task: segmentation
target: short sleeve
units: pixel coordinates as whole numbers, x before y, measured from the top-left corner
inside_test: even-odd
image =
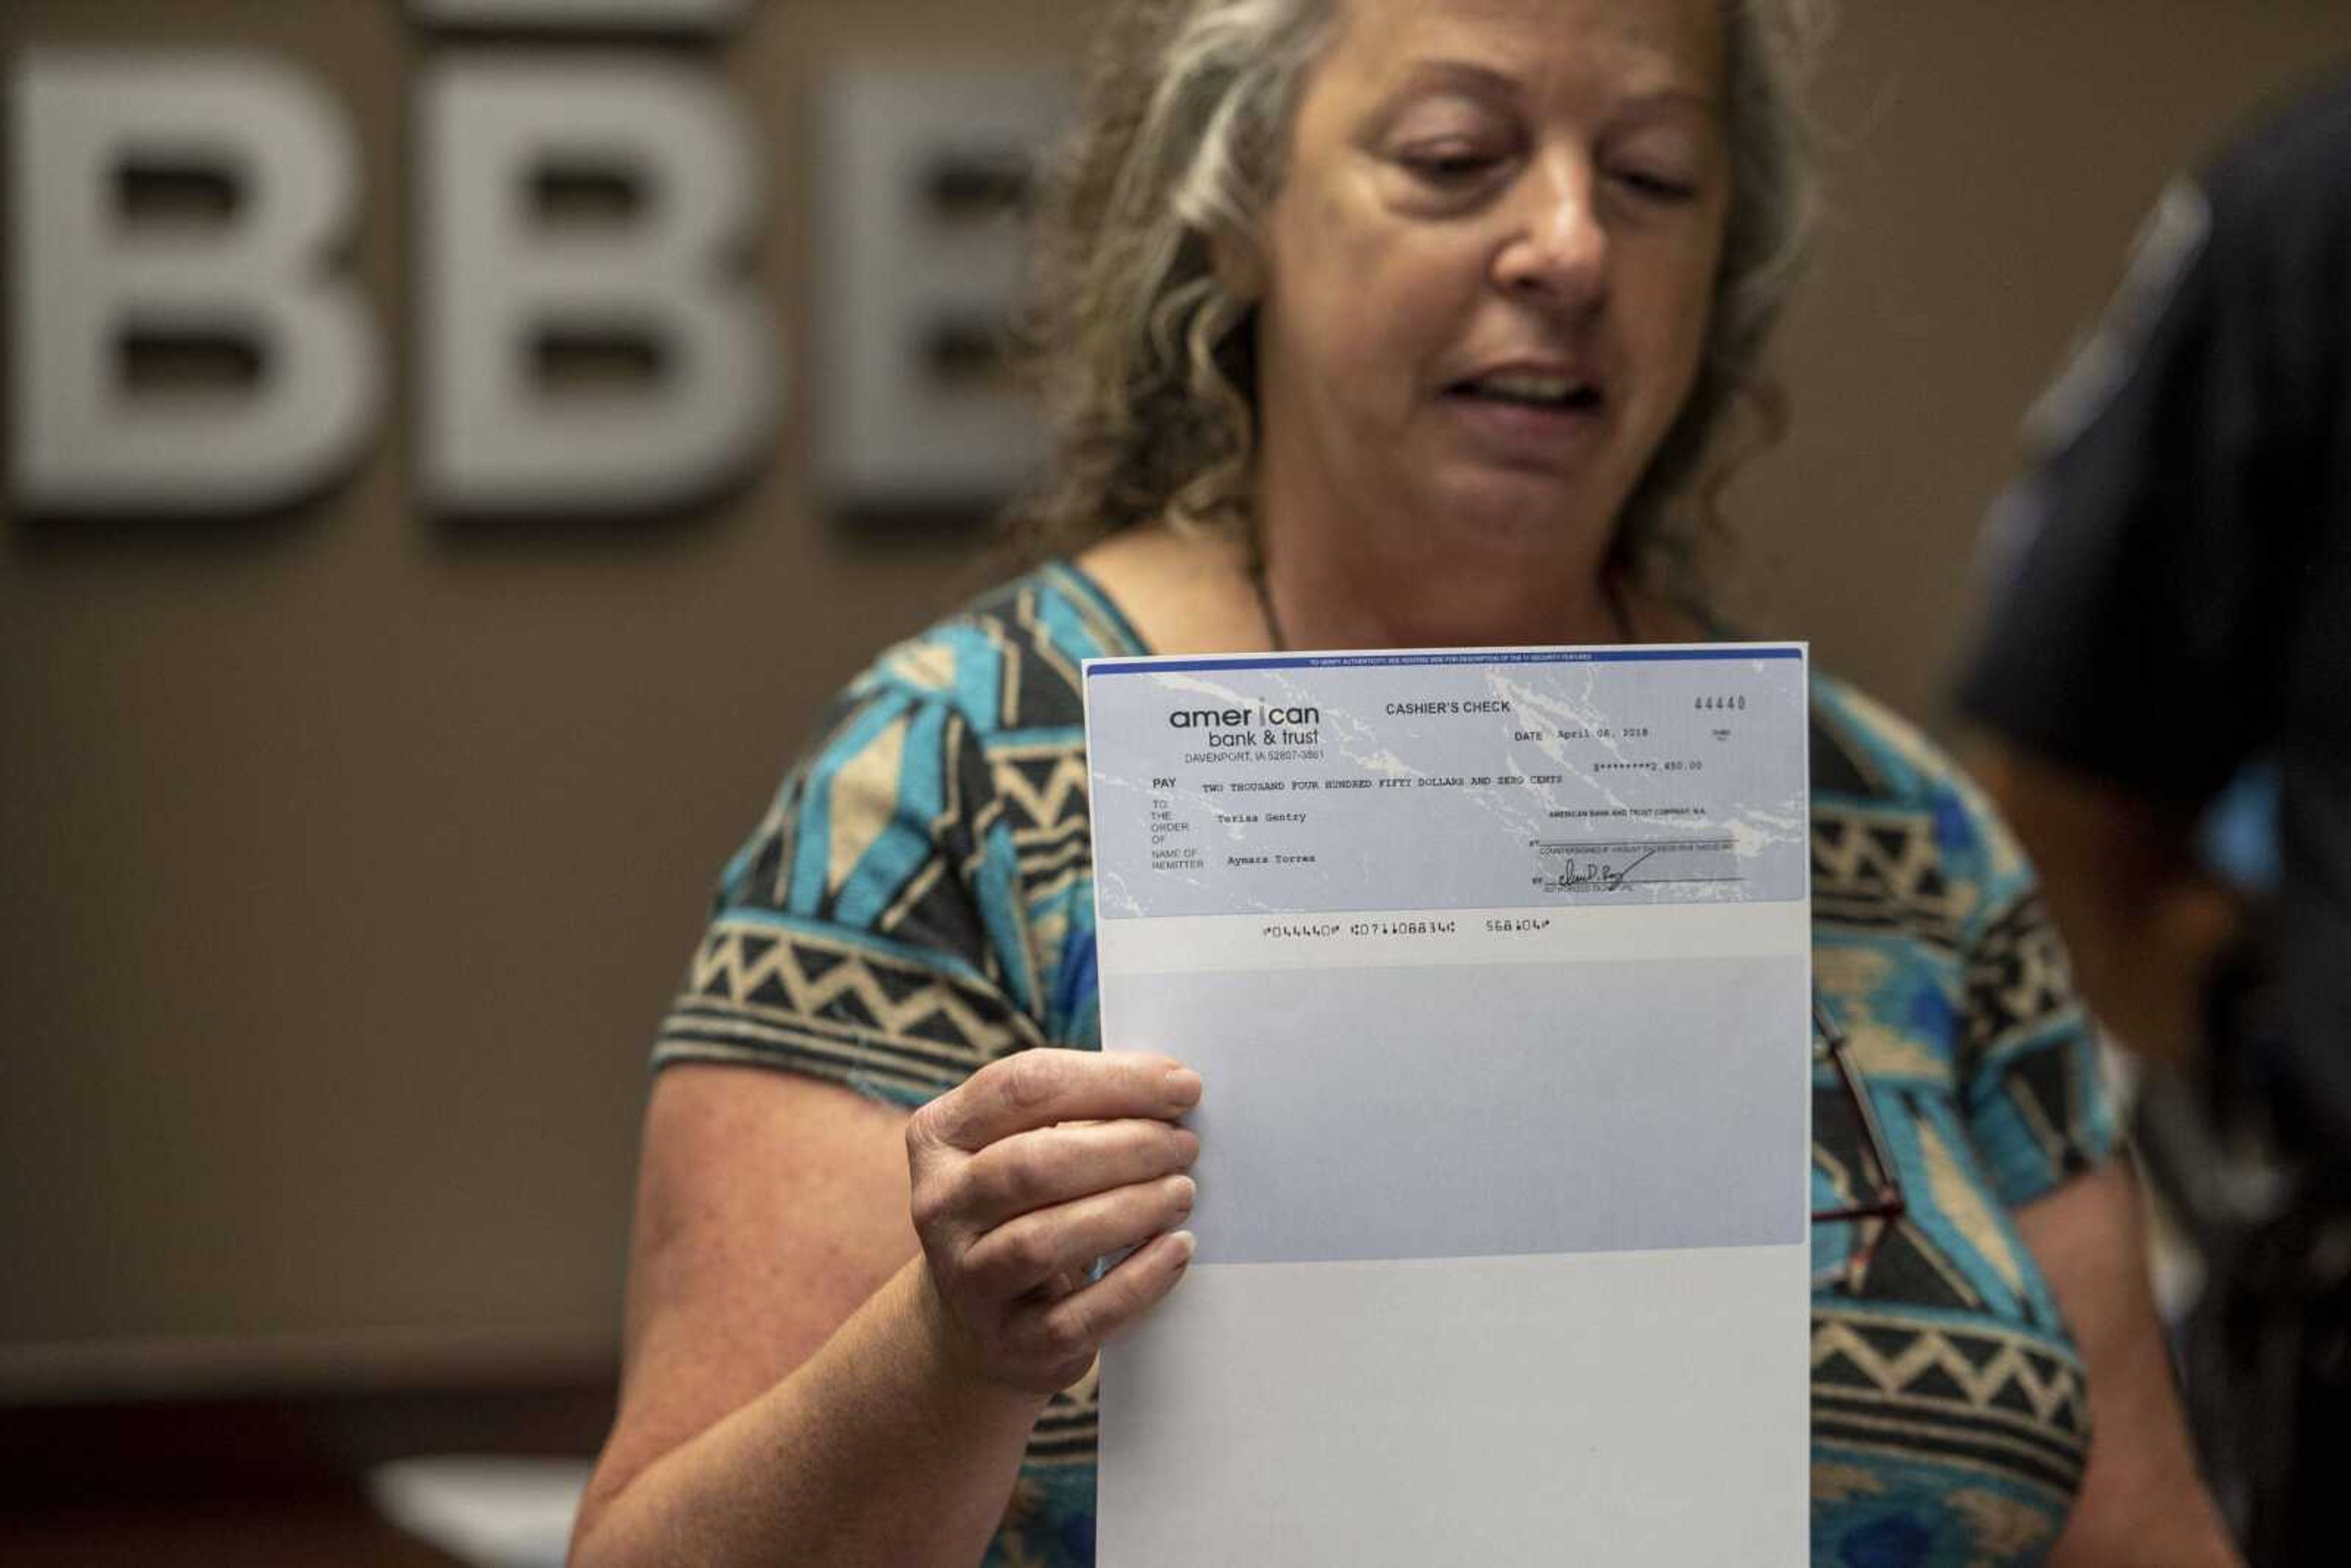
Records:
[[[2011,1208],[2041,1197],[2114,1155],[2117,1129],[2089,1016],[2074,987],[2070,962],[2021,850],[1974,787],[1961,782],[1954,795],[1982,845],[1986,896],[1963,931],[1962,977],[1964,1015],[1959,1045],[1959,1099],[1972,1143],[1997,1195]]]
[[[815,744],[788,777],[769,812],[722,875],[709,924],[653,1048],[655,1068],[690,1061],[748,1063],[809,1073],[899,1105],[915,1106],[958,1083],[987,1061],[1043,1041],[1039,1027],[1002,984],[1003,966],[971,877],[986,874],[985,824],[994,810],[990,772],[963,717],[950,703],[883,682],[868,682],[836,702]]]

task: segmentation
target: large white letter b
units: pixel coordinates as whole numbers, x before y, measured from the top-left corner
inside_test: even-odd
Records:
[[[339,111],[294,70],[259,55],[37,50],[23,55],[13,71],[16,499],[28,512],[239,513],[297,502],[333,478],[355,457],[377,419],[382,390],[376,340],[357,292],[329,270],[356,212],[359,176],[350,140]],[[251,373],[235,393],[139,392],[127,369],[140,343],[230,344],[251,364]],[[213,224],[148,228],[121,221],[132,177],[152,171],[198,175],[228,192],[226,212]]]
[[[434,68],[421,95],[423,343],[419,476],[429,501],[443,511],[587,514],[654,511],[696,499],[765,455],[778,385],[775,328],[757,291],[729,272],[758,210],[749,141],[715,78],[668,65],[608,61],[549,64],[463,59]],[[583,388],[561,368],[578,361],[636,366],[635,375]],[[589,208],[593,222],[564,218],[566,205]]]

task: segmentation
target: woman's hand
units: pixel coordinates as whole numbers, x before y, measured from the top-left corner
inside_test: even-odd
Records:
[[[914,1114],[906,1129],[914,1219],[951,1354],[987,1382],[1043,1396],[1081,1377],[1102,1343],[1169,1293],[1191,1260],[1192,1237],[1177,1229],[1192,1207],[1197,1137],[1176,1121],[1199,1101],[1200,1078],[1168,1057],[1038,1048],[998,1060]],[[1130,1248],[1136,1249],[1096,1281],[1086,1279],[1095,1259]]]

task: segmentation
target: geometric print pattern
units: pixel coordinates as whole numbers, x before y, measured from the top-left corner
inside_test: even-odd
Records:
[[[2057,1537],[2082,1473],[2090,1435],[2085,1372],[2045,1281],[2018,1236],[2011,1212],[2112,1152],[2115,1136],[2084,1011],[2023,856],[1971,786],[1910,727],[1835,682],[1820,680],[1814,698],[1813,837],[1815,977],[1823,1005],[1844,1031],[1906,1193],[1907,1213],[1879,1235],[1858,1288],[1816,1293],[1813,1313],[1813,1560],[1817,1565],[1913,1564],[1919,1568],[2037,1563]],[[1851,1105],[1823,1071],[1814,1082],[1814,1197],[1822,1207],[1859,1187],[1864,1136]],[[1815,1270],[1837,1264],[1863,1241],[1860,1222],[1814,1228]]]
[[[1967,1049],[1979,1055],[1995,1050],[2002,1040],[2022,1030],[2036,1028],[2071,1004],[2074,992],[2070,963],[2036,896],[2021,900],[1985,929],[1970,955]]]
[[[2077,1490],[2086,1454],[2088,1415],[2086,1390],[2077,1364],[2031,1336],[1994,1329],[1825,1307],[1814,1312],[1812,1343],[1815,1436],[1855,1453],[1882,1451],[1908,1464],[1927,1455],[2002,1479],[2039,1486],[2060,1506]]]
[[[1849,809],[1817,817],[1812,838],[1814,907],[1828,918],[1847,926],[1896,930],[1945,950],[1956,948],[1965,916],[1965,887],[1954,884],[1944,870],[1932,821],[1913,813]]]
[[[808,1066],[822,1065],[830,1075],[894,1100],[925,1100],[956,1085],[989,1061],[1040,1040],[1038,1030],[992,987],[941,973],[934,964],[904,960],[817,932],[736,914],[713,920],[658,1048],[657,1061],[682,1055],[755,1060],[768,1048],[789,1048]]]
[[[2114,1133],[2068,969],[2021,854],[1970,785],[1915,731],[1838,682],[1814,679],[1812,845],[1815,994],[1844,1036],[1904,1186],[1909,1213],[1880,1236],[1858,1282],[1814,1294],[1813,1561],[1843,1568],[1991,1568],[2038,1562],[2062,1525],[2088,1441],[2083,1370],[2045,1284],[2016,1234],[2010,1212],[2110,1152]],[[709,925],[655,1046],[654,1062],[724,1060],[811,1072],[902,1105],[918,1105],[997,1057],[1038,1044],[1100,1045],[1080,666],[1084,658],[1149,651],[1088,577],[1055,563],[1005,586],[951,620],[886,652],[838,698],[750,840],[723,873]],[[987,1562],[997,1568],[1075,1568],[1092,1563],[1096,1401],[1092,1376],[1047,1406]],[[1814,1076],[1814,1207],[1850,1203],[1865,1188],[1862,1127],[1826,1063]],[[1814,1227],[1815,1274],[1849,1258],[1876,1220]]]

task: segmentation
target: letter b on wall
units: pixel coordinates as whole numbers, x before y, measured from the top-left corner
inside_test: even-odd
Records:
[[[301,499],[338,476],[357,455],[376,423],[382,390],[377,340],[357,290],[331,268],[356,215],[360,185],[350,137],[340,113],[298,74],[264,56],[34,49],[12,71],[15,493],[25,510],[55,513],[221,514],[269,508]],[[237,384],[141,390],[131,371],[141,357],[242,365]],[[130,210],[141,183],[215,193],[202,216],[139,221]]]
[[[758,292],[729,268],[751,235],[758,204],[748,136],[704,77],[669,65],[611,61],[547,65],[482,60],[443,64],[426,76],[418,104],[423,326],[418,474],[427,503],[444,512],[638,513],[692,500],[715,489],[764,455],[778,404],[778,340]]]

